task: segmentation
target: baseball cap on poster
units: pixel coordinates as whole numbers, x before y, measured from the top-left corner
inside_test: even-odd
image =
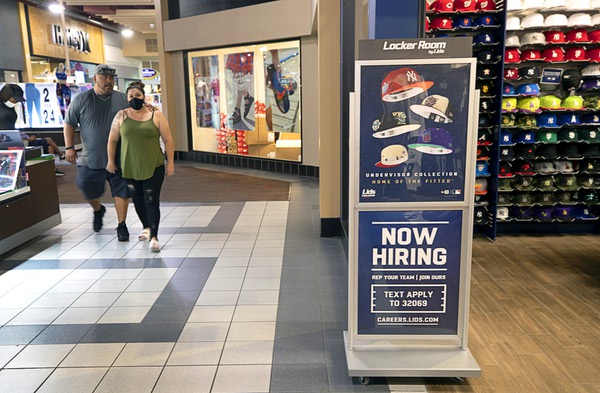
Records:
[[[433,155],[444,155],[452,153],[454,149],[452,139],[452,137],[448,131],[442,128],[436,128],[429,128],[420,132],[416,143],[409,144],[408,147],[416,150],[422,153]]]
[[[503,146],[499,149],[500,151],[500,161],[512,161],[514,158],[514,150],[512,146]]]
[[[410,124],[410,120],[405,111],[399,109],[402,108],[386,108],[381,116],[374,120],[371,127],[373,132],[372,136],[376,138],[389,138],[419,129],[421,125],[417,123],[413,124]]]
[[[408,160],[408,153],[406,148],[402,145],[389,145],[380,151],[381,160],[375,164],[377,167],[388,168],[394,167],[399,165]]]
[[[521,60],[524,61],[537,61],[542,60],[542,54],[540,50],[534,49],[529,49],[521,52]]]
[[[553,44],[566,43],[566,37],[563,31],[553,30],[551,31],[547,31],[543,33],[545,35],[546,43],[549,44]]]
[[[434,82],[428,81],[424,81],[422,77],[412,68],[405,67],[392,71],[382,80],[381,91],[382,100],[388,102],[395,102],[402,101],[422,93],[426,91],[433,86]]]
[[[441,16],[433,18],[430,24],[430,29],[433,30],[452,30],[453,28],[453,20],[448,17],[444,17]]]
[[[518,68],[510,67],[506,67],[504,71],[504,79],[509,80],[517,80],[520,78],[519,74],[519,70]]]
[[[584,62],[588,61],[588,57],[586,53],[586,49],[582,46],[575,46],[567,48],[565,56],[566,56],[566,60],[572,62]]]
[[[476,7],[476,0],[455,0],[454,3],[454,10],[460,13],[461,12],[475,12],[477,8]]]
[[[451,123],[454,115],[453,107],[448,98],[440,95],[434,94],[425,98],[420,105],[411,105],[410,107],[411,111],[427,119],[442,123]]]
[[[564,50],[560,47],[552,47],[554,48],[550,48],[544,49],[541,55],[544,61],[549,62],[555,63],[560,62],[564,62],[565,60],[565,54]]]
[[[521,61],[521,55],[518,49],[506,49],[505,51],[504,58],[504,62],[508,64],[509,63],[520,63]]]
[[[577,28],[571,30],[567,32],[566,37],[568,43],[574,43],[587,44],[591,43],[591,41],[588,34],[586,30],[582,28]]]
[[[474,28],[473,21],[470,16],[458,16],[453,19],[452,27],[456,30],[466,29],[470,29]]]
[[[521,46],[520,39],[518,35],[512,34],[514,35],[507,36],[505,42],[505,47],[508,48],[517,48]]]

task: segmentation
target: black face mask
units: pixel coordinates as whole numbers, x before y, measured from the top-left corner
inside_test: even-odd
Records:
[[[140,110],[143,106],[144,104],[144,100],[139,98],[133,98],[129,101],[129,105],[132,109],[136,110]]]

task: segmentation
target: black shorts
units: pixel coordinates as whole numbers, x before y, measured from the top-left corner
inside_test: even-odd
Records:
[[[48,143],[46,139],[44,138],[38,138],[33,141],[29,141],[28,145],[31,146],[42,146],[43,148],[43,152],[46,154],[48,154],[49,150],[48,149]]]
[[[76,183],[78,187],[82,192],[87,200],[93,200],[98,199],[103,195],[105,187],[105,182],[108,181],[111,191],[112,197],[130,198],[130,193],[126,182],[121,176],[121,172],[120,170],[113,174],[109,173],[106,169],[93,169],[86,166],[78,166],[78,171]]]

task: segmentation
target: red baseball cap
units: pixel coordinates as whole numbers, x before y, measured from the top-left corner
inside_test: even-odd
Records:
[[[548,44],[553,43],[566,43],[566,38],[564,32],[560,31],[547,31],[545,32],[544,33],[545,37]]]
[[[556,48],[550,48],[546,49],[542,52],[542,56],[545,62],[564,62],[565,60],[565,54],[563,49],[559,47],[554,47]]]
[[[432,20],[432,21],[430,26],[432,30],[453,30],[452,21],[453,20],[448,17],[437,17]]]
[[[507,49],[504,55],[504,59],[505,63],[520,63],[521,59],[521,55],[518,49]]]
[[[600,63],[600,48],[596,47],[597,48],[592,48],[586,51],[588,52],[586,53],[590,62],[596,63]]]
[[[432,5],[434,12],[441,13],[454,13],[454,0],[436,0]]]
[[[591,42],[594,43],[600,43],[600,30],[595,30],[588,33],[588,37],[589,37]]]
[[[477,8],[477,4],[476,0],[455,0],[454,5],[454,7],[455,11],[460,12],[475,12]]]
[[[428,18],[426,18],[425,21],[425,30],[428,31],[430,30],[430,22]]]
[[[586,49],[582,46],[575,46],[567,48],[566,53],[566,60],[576,62],[585,61],[589,60],[586,54]]]
[[[519,69],[517,68],[505,68],[504,73],[504,79],[511,80],[518,80],[519,78]]]
[[[568,31],[566,37],[568,42],[571,43],[591,43],[588,34],[586,30],[581,28],[579,28]]]
[[[492,11],[496,10],[496,5],[494,1],[495,0],[478,0],[477,5],[477,10],[482,11]]]
[[[542,60],[542,55],[540,51],[535,49],[527,49],[529,50],[524,50],[521,54],[521,60],[528,61]]]
[[[381,92],[382,100],[388,102],[398,102],[415,96],[429,89],[435,83],[430,81],[424,81],[422,77],[412,68],[405,67],[391,71],[383,80],[381,86]]]

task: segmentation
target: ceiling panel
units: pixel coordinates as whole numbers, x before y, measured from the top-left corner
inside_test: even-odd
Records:
[[[156,12],[154,8],[154,0],[67,0],[62,2],[67,6],[83,7],[83,11],[96,17],[104,19],[122,26],[144,34],[155,34],[156,16]]]

